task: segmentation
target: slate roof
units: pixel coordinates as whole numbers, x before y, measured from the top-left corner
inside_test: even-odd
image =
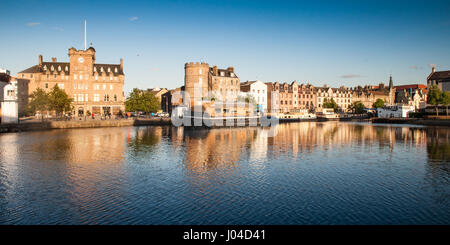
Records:
[[[450,70],[446,71],[440,71],[432,73],[431,73],[429,78],[427,79],[430,80],[435,80],[450,79]]]
[[[66,62],[42,62],[42,65],[35,65],[24,70],[18,73],[41,73],[45,74],[47,71],[51,74],[59,74],[63,73],[66,75],[70,75],[70,63]],[[101,77],[104,73],[107,76],[114,74],[115,75],[124,75],[123,70],[120,69],[120,64],[94,64],[93,73],[97,72]]]

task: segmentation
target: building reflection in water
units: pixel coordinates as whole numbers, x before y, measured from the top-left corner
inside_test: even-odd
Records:
[[[51,214],[55,217],[66,217],[67,220],[55,220],[62,223],[77,223],[77,219],[93,223],[101,223],[109,218],[101,212],[114,203],[115,211],[107,215],[126,214],[130,198],[135,197],[137,203],[143,197],[136,194],[143,190],[154,191],[154,195],[169,190],[168,186],[188,186],[181,195],[200,195],[195,200],[206,202],[219,199],[226,202],[240,195],[240,191],[253,187],[242,188],[248,179],[259,181],[261,188],[275,180],[273,171],[267,171],[291,162],[298,164],[300,158],[312,156],[307,163],[313,165],[320,161],[334,160],[326,158],[338,156],[339,162],[351,158],[353,164],[369,154],[372,160],[386,163],[380,168],[387,171],[395,165],[414,174],[407,176],[429,183],[427,193],[433,193],[432,199],[450,205],[450,189],[441,187],[448,186],[450,151],[450,132],[449,128],[330,122],[323,123],[306,122],[281,124],[274,129],[278,133],[272,138],[269,129],[256,127],[194,130],[172,127],[134,127],[47,131],[0,135],[0,209],[15,212],[26,210],[39,210],[43,214]],[[415,165],[409,165],[406,159],[415,158]],[[219,198],[224,193],[228,194],[226,198]],[[208,196],[209,200],[202,200],[203,196]],[[37,220],[48,220],[45,216]],[[81,212],[87,217],[79,217]],[[196,190],[193,193],[185,190]],[[62,208],[54,210],[55,206]],[[224,190],[219,188],[233,188]],[[285,169],[280,169],[283,174]]]

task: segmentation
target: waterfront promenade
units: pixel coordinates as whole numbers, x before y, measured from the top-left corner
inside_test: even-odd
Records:
[[[117,119],[108,119],[102,120],[98,119],[94,120],[81,118],[78,120],[73,119],[65,121],[51,120],[41,120],[35,119],[21,120],[19,124],[0,125],[0,133],[12,132],[33,131],[57,129],[86,128],[113,127],[138,126],[161,126],[163,125],[172,126],[171,118],[167,117],[152,117],[150,118],[139,118]],[[431,126],[439,126],[450,127],[450,119],[417,118],[372,118],[362,120],[373,123],[392,124],[405,124]],[[278,123],[292,123],[301,122],[298,120],[290,120],[280,119]],[[359,118],[355,118],[347,117],[340,120],[345,121],[363,121]],[[309,119],[304,121],[316,122],[319,119]],[[236,124],[236,127],[248,126],[248,121],[246,125],[242,125]],[[229,127],[229,124],[223,123],[224,127]],[[200,128],[206,127],[205,125]]]
[[[171,125],[170,118],[155,117],[151,118],[135,118],[121,119],[91,120],[92,119],[83,120],[85,119],[64,121],[48,120],[43,121],[39,120],[28,120],[20,121],[20,124],[2,125],[0,127],[0,132],[10,132],[31,131],[57,129],[82,128],[114,127],[133,126],[158,125]]]

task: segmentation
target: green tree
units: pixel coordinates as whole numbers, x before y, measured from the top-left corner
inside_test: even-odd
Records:
[[[323,108],[333,108],[335,112],[337,111],[339,107],[338,106],[336,102],[335,102],[333,98],[332,98],[329,102],[327,98],[325,98],[323,104]]]
[[[385,103],[384,104],[384,100],[383,100],[379,98],[380,99],[377,99],[373,105],[374,108],[383,108]]]
[[[42,121],[43,119],[43,112],[48,111],[48,110],[50,106],[50,101],[48,93],[47,93],[42,89],[41,88],[37,88],[30,96],[30,100],[27,106],[27,111],[30,113],[37,114],[35,113],[40,112],[41,116]]]
[[[361,101],[357,101],[353,102],[350,106],[350,108],[354,113],[358,114],[360,114],[364,113],[365,106],[364,105]]]
[[[427,103],[435,106],[436,110],[436,114],[438,117],[438,106],[441,102],[442,104],[442,94],[441,90],[436,86],[438,85],[433,85],[430,89],[428,93],[428,99]]]
[[[445,90],[442,94],[442,98],[441,100],[443,105],[446,106],[446,114],[448,117],[448,107],[450,103],[450,92],[446,91]]]
[[[49,110],[53,110],[55,111],[57,116],[59,116],[68,111],[71,111],[71,107],[72,101],[74,99],[69,98],[68,94],[63,90],[58,87],[56,84],[48,94],[49,98]]]
[[[161,109],[160,108],[160,103],[158,99],[151,93],[149,91],[145,91],[135,88],[133,90],[127,98],[125,102],[126,110],[127,111],[143,111],[148,113],[152,112],[156,112]]]

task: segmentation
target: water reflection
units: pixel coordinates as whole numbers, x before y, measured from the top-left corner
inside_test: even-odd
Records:
[[[0,135],[0,223],[5,224],[383,224],[449,223],[450,132],[449,128],[329,122],[324,123],[306,122],[276,125],[276,136],[270,137],[268,128],[233,128],[194,130],[171,127],[136,127],[47,131]]]

